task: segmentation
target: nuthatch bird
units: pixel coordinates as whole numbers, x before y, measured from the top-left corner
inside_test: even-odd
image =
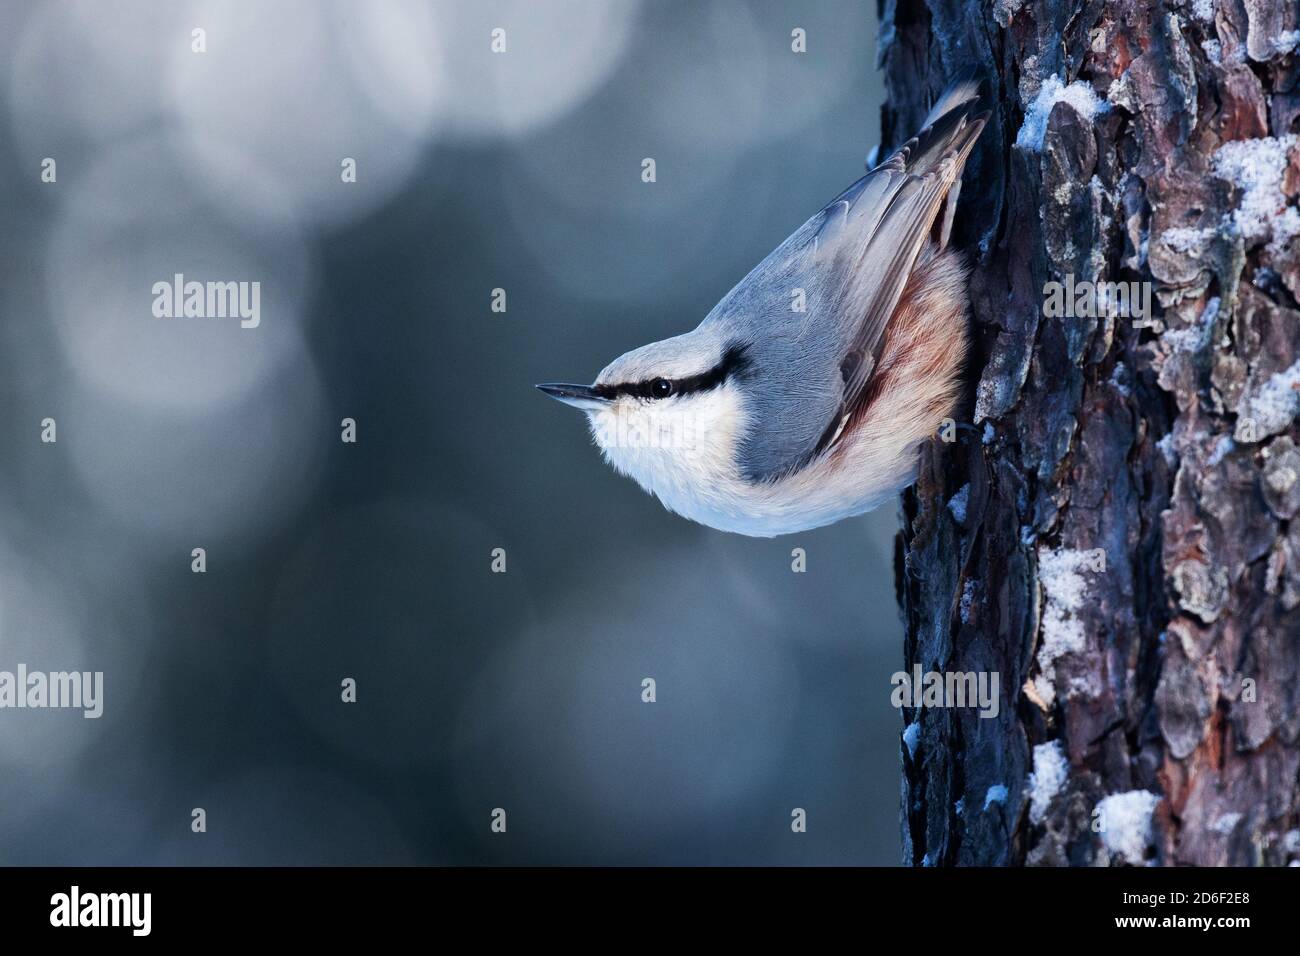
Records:
[[[769,537],[814,528],[872,510],[915,480],[921,443],[936,433],[958,400],[968,339],[966,269],[960,255],[947,247],[964,164],[990,114],[975,114],[977,83],[966,81],[951,86],[934,106],[918,134],[811,218],[735,286],[693,331],[636,349],[611,362],[591,385],[551,384],[536,387],[585,413],[607,461],[661,500],[668,510],[718,530]]]

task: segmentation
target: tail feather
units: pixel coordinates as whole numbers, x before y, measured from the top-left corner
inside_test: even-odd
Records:
[[[968,104],[972,104],[980,98],[980,79],[973,70],[967,70],[957,76],[949,85],[932,107],[922,124],[922,129],[930,126],[946,114]]]
[[[940,250],[947,248],[961,189],[963,168],[970,150],[990,115],[988,111],[973,115],[980,96],[980,81],[973,71],[968,71],[952,82],[931,109],[914,141],[916,145],[910,152],[907,170],[920,175],[938,163],[947,160],[954,162],[953,184],[947,192],[935,221],[933,237]]]
[[[923,175],[948,157],[966,152],[968,146],[974,142],[990,114],[986,111],[976,115],[976,107],[979,99],[978,82],[973,79],[962,79],[949,86],[928,114],[920,131],[902,148],[906,155],[905,170],[914,175]]]

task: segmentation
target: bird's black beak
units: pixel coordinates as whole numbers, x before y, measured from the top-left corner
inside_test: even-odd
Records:
[[[607,406],[610,401],[590,386],[571,384],[549,383],[547,384],[538,384],[536,388],[548,395],[566,404],[585,410],[594,410]]]

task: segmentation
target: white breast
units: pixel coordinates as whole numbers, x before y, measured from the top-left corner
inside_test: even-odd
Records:
[[[903,461],[897,453],[882,455],[882,442],[864,440],[862,435],[845,436],[838,454],[820,459],[798,473],[777,481],[756,483],[743,479],[736,466],[736,443],[749,424],[742,396],[734,387],[726,386],[685,399],[645,404],[630,402],[590,415],[593,434],[607,461],[619,472],[629,476],[674,512],[715,529],[753,536],[769,537],[822,526],[875,508],[915,478],[915,453]],[[896,445],[885,433],[883,445]]]

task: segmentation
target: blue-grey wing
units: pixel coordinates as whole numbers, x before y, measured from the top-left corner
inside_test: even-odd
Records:
[[[796,470],[832,445],[844,423],[858,408],[877,361],[884,334],[918,256],[987,116],[971,117],[974,88],[946,93],[920,133],[825,207],[763,261],[723,299],[704,322],[719,324],[749,345],[750,367],[744,391],[749,422],[739,452],[741,468],[750,480],[771,480]]]

